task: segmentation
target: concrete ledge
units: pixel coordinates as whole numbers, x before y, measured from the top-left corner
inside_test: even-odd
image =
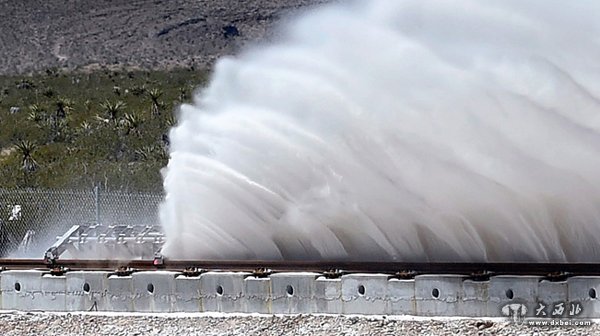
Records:
[[[415,290],[416,314],[422,316],[460,316],[460,311],[459,307],[463,298],[463,281],[465,277],[457,275],[420,275],[415,278]]]
[[[535,306],[539,300],[538,293],[538,284],[541,280],[541,277],[535,276],[495,276],[490,279],[489,288],[489,298],[487,316],[502,316],[501,310],[506,304],[513,303],[520,303],[524,304],[528,307],[526,316],[535,317]]]
[[[200,275],[202,305],[203,311],[210,312],[244,312],[246,306],[243,295],[244,285],[244,279],[251,273],[239,272],[208,272]]]
[[[271,289],[271,279],[268,277],[261,277],[249,276],[244,279],[244,289],[243,293],[245,306],[244,308],[244,312],[266,313],[267,314],[272,312]]]
[[[564,281],[555,282],[546,280],[541,280],[538,284],[538,301],[549,304],[559,303],[568,301],[568,282]]]
[[[388,280],[388,290],[387,297],[388,305],[386,313],[393,315],[417,315],[417,310],[415,296],[415,279],[403,280],[392,278]]]
[[[567,279],[568,292],[567,296],[570,305],[575,305],[579,304],[581,307],[581,311],[575,317],[588,318],[600,318],[600,277],[584,276],[578,276]],[[574,309],[574,312],[578,310],[576,306],[574,307],[567,307],[568,310]]]
[[[350,314],[360,314],[361,312],[368,311],[372,314],[387,314],[388,288],[388,280],[389,276],[384,274],[351,274],[342,276],[342,291],[343,313]]]
[[[108,310],[106,301],[107,283],[109,272],[75,271],[66,273],[66,311],[104,311]]]
[[[141,272],[133,273],[132,278],[133,300],[133,310],[137,312],[171,312],[175,311],[174,307],[175,295],[175,277],[180,273],[165,271],[153,271],[149,272]]]
[[[340,314],[343,312],[342,295],[342,279],[339,278],[329,279],[323,276],[319,276],[315,281],[314,296],[315,312],[325,312],[333,314]]]
[[[479,317],[488,316],[489,294],[489,281],[476,281],[469,279],[465,279],[462,284],[462,295],[461,302],[459,306],[459,314],[462,316],[468,316]]]
[[[203,312],[201,289],[201,281],[200,276],[192,276],[176,275],[174,282],[174,303],[173,310],[177,312]]]
[[[133,299],[132,276],[126,276],[110,275],[107,280],[106,304],[105,306],[107,311],[124,312],[134,311]]]
[[[337,278],[328,278],[318,273],[287,272],[258,277],[246,272],[209,272],[194,276],[185,276],[177,272],[159,271],[133,273],[129,276],[119,276],[106,272],[76,271],[57,276],[38,270],[0,272],[0,309],[30,311],[91,311],[142,312],[237,312],[275,314],[305,314],[309,313],[444,316],[496,317],[503,316],[502,309],[508,304],[525,304],[528,316],[534,316],[539,304],[546,306],[546,317],[550,317],[555,307],[565,306],[561,317],[600,318],[600,277],[572,277],[564,281],[549,281],[536,276],[495,276],[486,281],[477,281],[456,275],[420,275],[413,279],[401,280],[386,274],[350,274]],[[574,316],[569,315],[569,311],[575,311]]]
[[[20,270],[18,271],[5,271],[0,278],[1,297],[2,297],[0,309],[11,309],[29,311],[67,311],[67,297],[68,295],[66,275],[55,276],[43,271],[31,270]]]
[[[272,308],[271,313],[280,314],[315,313],[316,309],[314,302],[315,285],[317,277],[321,274],[316,273],[303,272],[299,273],[279,273],[271,275],[271,302]]]
[[[49,274],[43,274],[41,281],[41,296],[36,301],[36,307],[41,310],[48,311],[59,310],[66,311],[66,275],[56,276]]]

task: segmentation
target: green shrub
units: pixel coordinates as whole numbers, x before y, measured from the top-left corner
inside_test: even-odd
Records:
[[[167,154],[164,149],[162,139],[174,121],[173,112],[182,101],[189,98],[193,88],[205,84],[207,73],[190,72],[186,69],[176,69],[171,71],[139,72],[134,71],[126,72],[100,71],[92,73],[61,73],[51,70],[44,74],[29,76],[0,76],[0,88],[16,88],[16,90],[3,89],[0,104],[0,188],[28,187],[43,188],[89,188],[97,184],[112,190],[156,191],[162,188],[160,169],[167,164]],[[10,106],[21,106],[21,113],[9,114]]]

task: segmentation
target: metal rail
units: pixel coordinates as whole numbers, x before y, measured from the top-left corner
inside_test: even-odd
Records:
[[[174,260],[163,259],[147,260],[97,260],[75,259],[59,259],[52,262],[42,259],[0,259],[0,269],[7,270],[37,269],[90,270],[108,270],[112,271],[120,269],[141,270],[167,270],[180,271],[195,269],[204,271],[212,270],[245,271],[255,272],[262,269],[271,272],[296,271],[315,272],[358,273],[379,273],[402,274],[409,276],[413,276],[417,274],[458,274],[475,276],[496,275],[522,275],[563,276],[588,275],[600,276],[600,263],[475,263],[429,262],[425,263],[407,262],[383,262],[379,261],[369,262],[334,261],[258,261],[244,260],[240,261]]]

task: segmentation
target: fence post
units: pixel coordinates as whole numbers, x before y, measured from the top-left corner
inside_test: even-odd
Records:
[[[95,206],[95,210],[96,224],[100,224],[99,207],[99,187],[97,186],[94,187]]]

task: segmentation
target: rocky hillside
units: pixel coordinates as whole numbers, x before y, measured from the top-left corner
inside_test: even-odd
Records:
[[[151,69],[163,69],[175,66],[202,66],[210,63],[219,56],[232,53],[249,41],[263,40],[275,32],[276,22],[296,11],[328,1],[324,0],[109,0],[0,0],[0,74],[9,75],[43,71],[50,68],[92,69],[104,66]]]

